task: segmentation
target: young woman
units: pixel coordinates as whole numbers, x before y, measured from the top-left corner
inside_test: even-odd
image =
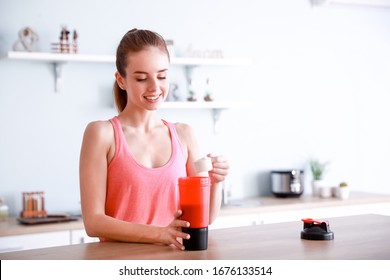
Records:
[[[164,39],[157,33],[147,30],[133,29],[126,33],[117,48],[116,61],[117,70],[115,74],[114,97],[119,114],[108,121],[97,121],[89,123],[85,130],[80,157],[80,185],[82,212],[86,231],[89,236],[99,237],[101,241],[112,240],[127,242],[160,243],[175,246],[180,249],[185,249],[179,239],[190,238],[188,234],[182,232],[180,228],[189,226],[188,222],[180,219],[181,213],[179,207],[178,178],[197,175],[194,169],[193,162],[201,157],[193,131],[189,125],[179,123],[173,124],[159,118],[156,111],[167,96],[169,85],[168,74],[170,59]],[[228,174],[229,165],[223,156],[214,156],[210,155],[214,168],[208,172],[211,180],[210,207],[210,222],[215,219],[220,208],[221,198],[221,189],[220,184]]]

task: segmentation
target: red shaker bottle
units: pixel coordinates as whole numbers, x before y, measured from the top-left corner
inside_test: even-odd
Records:
[[[182,231],[190,235],[190,239],[183,239],[183,245],[185,246],[185,250],[203,250],[207,249],[208,243],[209,208],[210,194],[210,178],[198,176],[199,177],[185,177],[179,178],[180,205],[182,212],[181,219],[190,222],[190,228],[182,228]]]

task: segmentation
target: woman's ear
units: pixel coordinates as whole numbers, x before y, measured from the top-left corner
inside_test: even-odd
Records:
[[[126,85],[123,78],[117,70],[115,73],[115,77],[118,85],[122,90],[126,90]]]

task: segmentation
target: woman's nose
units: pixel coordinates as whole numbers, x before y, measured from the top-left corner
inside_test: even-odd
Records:
[[[156,90],[158,87],[158,80],[156,79],[149,79],[148,90],[149,91],[156,91]]]

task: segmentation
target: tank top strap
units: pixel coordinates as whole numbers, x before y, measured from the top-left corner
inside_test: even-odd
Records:
[[[171,136],[172,146],[176,151],[176,153],[180,152],[181,155],[185,158],[185,154],[183,148],[181,144],[177,133],[176,128],[174,124],[166,121],[162,119],[163,123],[167,126],[170,132]]]
[[[115,150],[113,158],[115,158],[122,150],[122,146],[125,140],[124,139],[124,135],[119,120],[117,116],[116,116],[108,120],[111,122],[114,132]]]

